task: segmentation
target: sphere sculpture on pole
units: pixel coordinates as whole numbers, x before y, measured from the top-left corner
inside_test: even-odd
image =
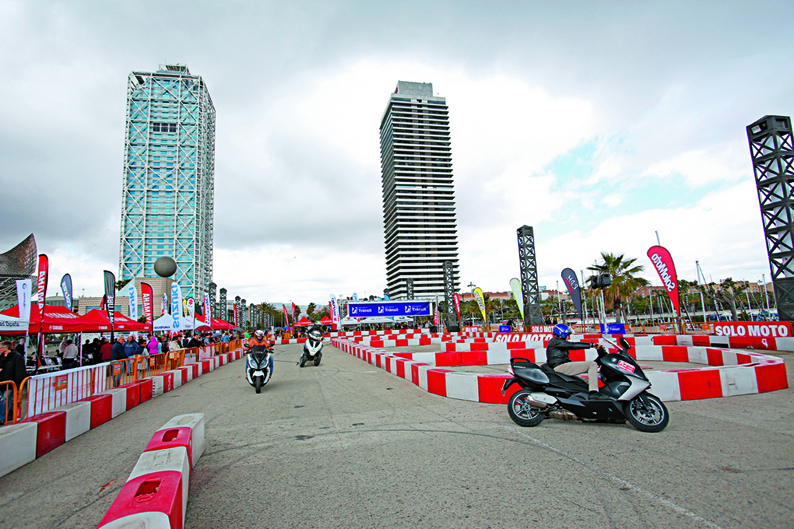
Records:
[[[177,264],[172,258],[168,257],[161,257],[156,260],[154,264],[154,271],[158,276],[166,278],[172,276],[176,271]]]

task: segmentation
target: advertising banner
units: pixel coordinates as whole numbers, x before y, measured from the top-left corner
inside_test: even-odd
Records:
[[[515,300],[519,310],[522,320],[524,320],[524,308],[523,297],[520,280],[517,278],[512,278],[509,283]]]
[[[106,301],[106,308],[111,327],[113,329],[115,318],[115,277],[112,272],[105,270],[104,273],[104,286]]]
[[[186,300],[187,314],[186,314],[188,318],[193,318],[195,315],[195,303],[194,299],[191,297]]]
[[[233,318],[235,327],[239,327],[238,320],[238,307],[236,303],[233,306]]]
[[[138,312],[138,307],[137,290],[135,287],[134,280],[128,284],[129,313],[129,318],[136,321],[139,317]]]
[[[460,324],[461,320],[461,310],[460,297],[458,293],[453,293],[453,299],[455,307],[457,319],[457,323]]]
[[[64,297],[65,305],[68,311],[73,311],[73,297],[72,280],[71,276],[67,272],[62,278],[60,286]]]
[[[361,303],[352,302],[348,304],[348,316],[354,318],[358,318],[378,316],[429,316],[431,313],[430,308],[431,302],[414,301],[406,302],[395,302]]]
[[[25,321],[29,321],[30,317],[32,293],[32,279],[24,279],[22,280],[16,280],[16,284],[19,310],[19,318]]]
[[[584,319],[583,318],[581,292],[576,273],[570,268],[566,268],[561,272],[561,276],[569,292],[570,297],[579,315],[580,319]]]
[[[154,318],[153,317],[154,312],[153,303],[153,289],[149,284],[141,282],[141,298],[143,313],[145,317],[147,325],[153,325]]]
[[[210,298],[208,293],[204,293],[204,308],[203,312],[205,316],[205,320],[208,326],[212,327],[212,321],[210,303]]]
[[[172,327],[172,332],[179,332],[182,328],[182,299],[181,288],[177,282],[173,282],[171,286],[171,305]]]
[[[164,291],[163,296],[161,310],[161,316],[166,314],[168,312],[167,308],[168,306],[167,295]]]
[[[741,337],[775,337],[791,337],[791,322],[777,321],[772,322],[725,322],[713,323],[715,336]]]
[[[434,325],[438,326],[440,322],[439,319],[439,310],[438,297],[437,294],[435,299],[434,318]]]
[[[40,254],[38,262],[38,285],[37,289],[38,301],[38,307],[43,321],[45,301],[46,301],[46,295],[48,276],[48,257],[44,254]]]
[[[652,246],[647,253],[655,268],[670,298],[676,312],[680,317],[679,296],[677,278],[674,264],[671,256],[668,250],[661,246]]]
[[[282,305],[284,317],[285,325],[285,327],[289,328],[290,326],[290,320],[288,316],[288,313],[286,308],[285,305]]]
[[[473,291],[473,295],[479,307],[483,317],[484,324],[487,320],[485,303],[484,299],[483,292],[480,287],[476,287]]]
[[[331,303],[332,307],[331,316],[333,324],[332,327],[335,330],[341,330],[341,320],[340,316],[339,307],[336,297],[331,293]]]

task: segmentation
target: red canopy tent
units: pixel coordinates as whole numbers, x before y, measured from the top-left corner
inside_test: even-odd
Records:
[[[96,330],[96,322],[89,318],[82,316],[70,311],[66,307],[60,306],[49,306],[45,305],[43,324],[39,324],[41,320],[38,305],[34,304],[31,307],[30,316],[29,333],[34,334],[42,332],[46,334],[63,333],[91,332]],[[19,307],[16,305],[2,312],[3,315],[14,317],[19,317]],[[21,332],[16,330],[15,335]]]
[[[293,325],[298,326],[311,326],[315,324],[315,323],[309,320],[305,317],[302,317],[298,322]]]
[[[211,318],[212,325],[211,326],[213,331],[216,330],[227,330],[234,329],[234,326],[222,320],[214,318]],[[203,316],[196,316],[196,330],[209,330],[209,327],[207,327],[205,320]]]
[[[116,332],[125,332],[142,331],[151,332],[151,326],[131,319],[116,311],[115,316],[113,330]],[[84,318],[94,321],[94,328],[90,330],[96,332],[107,332],[111,331],[110,321],[106,311],[98,309],[93,309],[85,314]]]
[[[333,323],[332,319],[330,317],[326,316],[322,318],[318,323],[322,325],[332,325]]]

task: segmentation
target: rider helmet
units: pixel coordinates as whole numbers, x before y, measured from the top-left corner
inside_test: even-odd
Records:
[[[572,333],[571,328],[564,324],[558,324],[553,327],[552,332],[554,336],[565,339],[569,337]]]
[[[260,340],[264,338],[264,332],[261,330],[256,330],[255,333],[255,337]]]

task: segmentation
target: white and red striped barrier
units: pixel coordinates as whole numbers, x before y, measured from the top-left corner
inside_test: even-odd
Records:
[[[788,388],[785,365],[782,359],[758,353],[747,353],[733,350],[705,347],[637,345],[629,351],[639,360],[685,362],[705,364],[708,368],[652,371],[646,373],[653,386],[652,391],[664,401],[688,400],[767,392]],[[538,347],[530,349],[506,348],[497,350],[430,353],[396,353],[342,339],[336,339],[333,344],[338,348],[417,385],[433,394],[466,400],[490,403],[506,403],[510,395],[501,396],[501,385],[510,375],[487,375],[457,372],[443,368],[464,365],[483,365],[508,364],[511,357],[523,357],[535,362],[545,362],[545,348]],[[571,359],[575,361],[595,358],[595,350],[571,351]]]
[[[99,524],[98,529],[119,529],[131,527],[151,527],[177,529],[183,529],[187,504],[191,470],[201,456],[204,446],[204,414],[190,414],[175,417],[155,432],[110,508]]]
[[[42,412],[16,424],[0,428],[0,477],[47,453],[90,429],[96,428],[138,405],[175,388],[173,381],[178,378],[180,384],[190,381],[220,365],[242,358],[244,352],[239,349],[197,364],[193,364],[149,378],[136,381],[117,388],[107,389],[102,393],[86,396],[81,400],[64,404],[59,408]],[[195,431],[191,437],[194,452],[198,441],[198,455],[203,451],[203,421],[198,435]],[[163,427],[183,429],[189,424],[171,424],[177,417]],[[43,402],[57,403],[59,399],[42,399]],[[107,364],[102,364],[102,371],[103,380]],[[68,395],[80,395],[81,391],[72,391]],[[209,369],[202,371],[202,366],[205,362]],[[147,527],[160,527],[157,525],[143,525]],[[47,376],[51,383],[54,377]],[[110,525],[119,528],[124,526]]]

